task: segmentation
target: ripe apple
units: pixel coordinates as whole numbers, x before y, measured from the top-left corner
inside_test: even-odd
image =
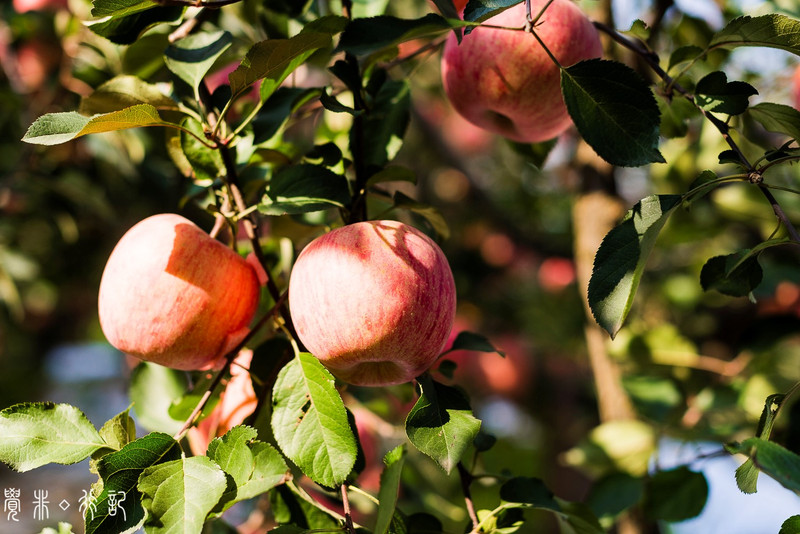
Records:
[[[145,219],[131,228],[116,245],[105,267],[99,289],[99,317],[102,329],[109,342],[124,353],[176,369],[191,370],[212,368],[245,337],[258,303],[260,288],[256,272],[244,258],[211,237],[189,220],[175,214],[160,214]]]
[[[791,88],[791,98],[792,104],[796,109],[800,110],[800,64],[795,69],[792,77]]]
[[[570,126],[571,121],[562,98],[560,86],[560,70],[533,36],[527,32],[484,28],[476,28],[458,43],[454,34],[450,35],[445,44],[441,66],[444,90],[456,110],[471,122],[485,129],[518,142],[529,143],[545,141],[560,135]],[[571,0],[555,0],[538,21],[535,30],[562,66],[566,67],[583,60],[602,56],[602,48],[597,31],[591,22]],[[488,19],[485,24],[509,27],[522,27],[525,22],[525,7],[523,2]],[[532,15],[536,16],[548,0],[532,0]]]
[[[289,300],[291,316],[300,340],[335,376],[350,384],[378,386],[407,382],[428,369],[437,358],[446,341],[454,320],[456,299],[454,279],[446,258],[434,241],[416,229],[396,221],[368,221],[342,227],[319,237],[306,246],[298,257],[290,277]]]

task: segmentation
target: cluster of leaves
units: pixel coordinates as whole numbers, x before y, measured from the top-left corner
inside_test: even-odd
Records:
[[[90,30],[114,43],[134,47],[142,37],[158,37],[169,82],[149,81],[146,76],[120,74],[97,86],[75,112],[43,114],[28,128],[24,142],[52,146],[90,134],[142,127],[164,128],[169,157],[194,186],[193,196],[207,211],[234,223],[262,216],[281,217],[316,226],[401,213],[445,237],[449,227],[437,210],[389,186],[417,180],[412,170],[394,163],[411,116],[410,81],[393,77],[389,66],[399,58],[399,45],[421,39],[433,43],[449,33],[466,31],[519,0],[470,0],[462,21],[449,0],[436,0],[441,13],[410,19],[376,13],[368,17],[330,15],[309,2],[301,6],[270,3],[281,21],[264,41],[226,27],[210,0],[191,17],[180,2],[94,0]],[[277,448],[251,426],[238,426],[211,442],[205,456],[188,456],[182,448],[183,428],[138,437],[126,411],[96,430],[75,407],[45,403],[17,405],[0,412],[0,460],[23,472],[48,463],[74,463],[90,456],[99,480],[92,490],[94,508],[87,509],[86,532],[130,532],[144,525],[146,532],[197,531],[238,502],[269,492],[276,523],[303,529],[352,529],[348,518],[321,506],[293,479],[299,471],[326,492],[341,488],[344,499],[363,463],[354,422],[330,374],[310,355],[298,351],[287,363],[276,357],[266,375],[275,377],[261,403],[271,405],[269,429]],[[737,18],[701,45],[675,49],[664,71],[638,31],[626,36],[607,29],[622,45],[641,53],[660,80],[656,90],[629,66],[613,60],[590,60],[562,68],[562,94],[580,136],[608,163],[626,168],[664,162],[659,146],[668,121],[678,136],[695,116],[708,121],[731,143],[718,160],[737,169],[729,176],[703,171],[685,193],[648,196],[637,203],[604,241],[597,254],[587,299],[599,324],[615,337],[628,316],[650,252],[670,216],[726,183],[739,182],[758,188],[770,202],[780,224],[771,238],[748,249],[709,259],[700,277],[703,287],[734,296],[748,296],[763,279],[758,256],[771,247],[798,244],[797,234],[770,192],[769,173],[798,159],[800,111],[775,103],[748,104],[756,89],[717,70],[693,80],[693,71],[715,50],[747,46],[779,48],[800,55],[800,22],[781,15]],[[512,532],[523,524],[522,510],[535,509],[554,514],[565,532],[599,532],[628,508],[639,504],[653,520],[677,521],[700,514],[708,490],[703,476],[684,467],[636,477],[613,474],[599,480],[585,504],[555,498],[540,480],[518,476],[496,485],[501,502],[495,509],[474,511],[473,532]],[[449,474],[458,471],[466,487],[479,475],[464,466],[468,451],[485,452],[490,446],[463,390],[425,375],[418,379],[418,398],[404,421],[407,440]],[[798,491],[797,455],[769,441],[774,412],[770,401],[757,437],[729,447],[730,451],[750,455],[737,480],[744,491],[753,491],[759,469]],[[374,532],[442,531],[442,525],[431,515],[404,516],[396,507],[406,448],[402,445],[385,455]],[[732,138],[738,118],[751,119],[788,140],[754,157],[745,154]],[[293,130],[324,111],[350,122],[344,141],[322,126],[310,136],[295,136]],[[330,83],[299,87],[285,84],[301,67],[326,71]],[[202,396],[191,394],[162,410],[187,415]],[[237,63],[220,87],[210,91],[208,80],[221,65]],[[495,350],[483,339],[468,336],[455,343],[456,349]],[[126,492],[125,515],[110,515],[110,492]],[[165,33],[176,26],[200,31]],[[302,29],[294,32],[289,21],[302,22]],[[134,389],[145,387],[143,370]]]

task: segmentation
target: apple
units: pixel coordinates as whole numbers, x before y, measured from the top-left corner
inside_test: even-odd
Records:
[[[796,109],[800,110],[800,64],[795,69],[793,73],[791,84],[791,100],[792,104]]]
[[[561,94],[559,69],[533,35],[526,32],[485,28],[476,28],[458,43],[454,34],[449,35],[444,47],[441,65],[443,84],[446,95],[457,111],[475,125],[518,142],[531,143],[546,141],[563,133],[572,124]],[[579,61],[602,56],[602,48],[598,33],[591,22],[571,0],[554,0],[536,24],[535,31],[563,67],[569,66]],[[525,23],[525,6],[522,2],[488,19],[485,24],[509,27],[522,27]],[[532,0],[532,15],[536,16],[548,0]]]
[[[290,276],[288,297],[291,317],[300,341],[339,379],[354,385],[377,386],[408,382],[429,368],[441,352],[452,326],[455,314],[456,296],[453,276],[444,253],[434,241],[418,230],[401,222],[384,220],[355,223],[339,228],[317,238],[305,247],[297,259]]]
[[[114,347],[127,354],[172,368],[186,370],[210,369],[221,363],[223,357],[246,336],[258,304],[260,289],[257,273],[247,261],[229,248],[212,238],[188,219],[175,214],[158,214],[143,220],[131,228],[115,246],[104,269],[100,285],[98,303],[100,324],[107,339]]]

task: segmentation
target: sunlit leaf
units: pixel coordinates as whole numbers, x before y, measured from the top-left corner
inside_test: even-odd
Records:
[[[171,44],[167,48],[164,54],[164,59],[166,67],[195,90],[218,58],[230,47],[233,40],[232,35],[226,31],[218,31],[214,32],[204,32],[194,33]]]
[[[782,49],[800,55],[800,21],[791,18],[784,15],[774,13],[756,17],[744,16],[734,19],[712,37],[709,43],[709,48],[721,47],[758,46]]]
[[[346,178],[322,166],[306,164],[302,164],[287,167],[273,176],[259,209],[262,213],[273,215],[306,213],[334,207],[344,207],[350,203],[350,196],[348,184]]]
[[[401,444],[390,451],[386,454],[383,460],[385,465],[380,478],[380,488],[378,496],[379,504],[375,527],[373,532],[376,534],[386,534],[390,532],[390,528],[392,521],[395,516],[395,507],[397,502],[401,475],[406,453],[405,445]]]
[[[148,104],[159,110],[178,111],[178,104],[157,86],[146,82],[136,76],[126,75],[119,75],[102,84],[90,95],[82,99],[79,109],[80,114],[88,116],[122,110],[140,104]]]
[[[157,7],[158,5],[155,1],[151,0],[92,0],[92,6],[91,14],[93,17],[100,18],[108,16],[118,17]]]
[[[702,286],[705,291],[714,290],[729,296],[740,297],[748,296],[761,282],[763,278],[763,272],[756,255],[751,255],[749,249],[729,255],[713,257],[706,262],[701,271],[700,280]]]
[[[148,362],[142,362],[135,367],[130,378],[129,394],[137,420],[141,425],[150,430],[174,435],[181,427],[184,422],[173,419],[169,416],[169,408],[173,401],[181,397],[188,386],[185,373],[159,365]]]
[[[144,32],[152,27],[165,22],[172,22],[177,20],[183,15],[184,7],[158,7],[135,12],[122,16],[105,17],[97,21],[88,22],[86,26],[95,33],[107,39],[116,44],[129,45],[137,41]]]
[[[705,76],[697,82],[695,89],[695,100],[704,110],[731,115],[737,115],[746,111],[749,104],[749,97],[759,93],[754,87],[747,83],[739,81],[728,82],[726,74],[720,71],[715,71]]]

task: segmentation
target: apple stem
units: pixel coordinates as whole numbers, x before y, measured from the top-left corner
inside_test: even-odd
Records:
[[[471,532],[477,532],[479,526],[479,522],[471,495],[470,486],[475,477],[466,468],[462,462],[458,462],[457,467],[460,478],[462,491],[464,495],[466,508],[472,524]]]
[[[356,534],[354,525],[352,519],[350,506],[348,494],[348,489],[349,485],[346,483],[344,483],[340,486],[343,505],[345,524],[346,531],[350,534]]]

